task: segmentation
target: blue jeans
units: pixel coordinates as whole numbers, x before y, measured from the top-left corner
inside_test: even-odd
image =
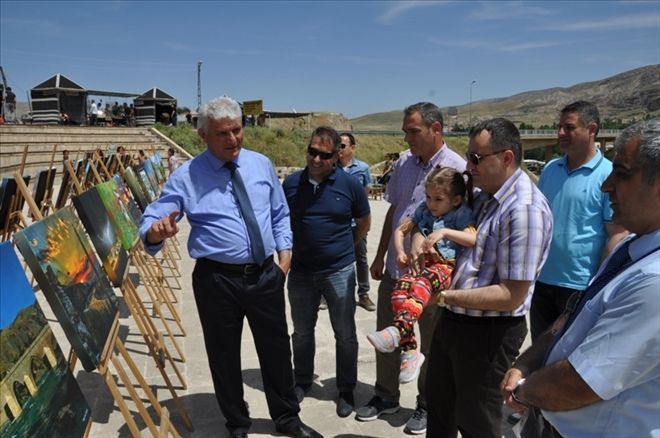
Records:
[[[356,334],[355,315],[356,305],[354,296],[355,290],[355,265],[351,264],[331,274],[318,274],[301,272],[291,269],[288,280],[288,293],[294,330],[292,337],[295,381],[297,386],[307,388],[312,384],[314,372],[315,340],[314,330],[318,317],[318,312],[321,296],[325,297],[328,307],[329,315],[336,342],[336,384],[340,392],[354,391],[357,381],[357,369],[358,343]]]

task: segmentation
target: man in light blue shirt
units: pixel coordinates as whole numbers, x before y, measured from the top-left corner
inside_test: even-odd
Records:
[[[227,97],[219,97],[200,108],[198,133],[207,145],[207,150],[178,168],[168,180],[159,199],[147,207],[140,224],[140,235],[148,252],[153,255],[162,247],[164,239],[174,236],[178,230],[176,222],[185,214],[191,226],[188,248],[191,257],[197,259],[193,274],[193,288],[217,399],[231,437],[246,437],[251,423],[244,397],[240,358],[243,318],[248,319],[258,354],[269,411],[279,433],[294,437],[321,437],[318,433],[302,423],[298,415],[300,408],[295,395],[283,287],[290,264],[292,240],[287,202],[270,160],[261,154],[242,148],[243,129],[241,123],[241,109],[237,102]],[[277,264],[272,256],[275,251],[278,256]]]
[[[358,178],[365,191],[372,184],[370,170],[368,164],[354,157],[357,144],[354,137],[351,133],[342,133],[340,149],[338,155],[339,164],[344,171]],[[376,306],[370,298],[368,293],[370,289],[369,266],[367,256],[367,235],[358,240],[355,245],[356,271],[358,287],[357,291],[358,297],[358,305],[368,311],[376,311]],[[355,233],[355,223],[353,223],[353,229]]]
[[[601,185],[612,170],[612,164],[596,146],[595,141],[600,123],[598,108],[589,102],[577,101],[566,106],[561,111],[558,133],[559,143],[565,155],[547,164],[537,185],[548,200],[553,214],[553,236],[548,257],[535,286],[530,313],[532,342],[551,325],[563,311],[569,298],[573,293],[585,290],[603,258],[625,234],[623,227],[611,223],[612,210],[607,195],[600,190]]]
[[[660,168],[660,118],[631,126],[621,134],[615,144],[616,153],[613,163],[613,171],[603,184],[602,190],[608,193],[613,210],[613,222],[622,225],[633,234],[618,245],[604,262],[571,314],[562,315],[515,363],[505,376],[501,385],[505,403],[518,412],[530,407],[540,408],[544,416],[562,436],[589,437],[613,436],[660,437],[660,313]]]

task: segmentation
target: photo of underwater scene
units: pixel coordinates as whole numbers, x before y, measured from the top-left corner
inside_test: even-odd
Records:
[[[104,347],[118,313],[118,299],[114,292],[93,251],[80,221],[75,215],[72,206],[68,206],[15,234],[14,239],[17,245],[85,370],[90,371],[97,367]]]
[[[2,305],[0,312],[0,387],[2,395],[0,414],[0,437],[39,437],[43,436],[66,437],[83,437],[91,417],[91,410],[70,370],[35,296],[11,244],[6,241],[0,245],[0,301]]]

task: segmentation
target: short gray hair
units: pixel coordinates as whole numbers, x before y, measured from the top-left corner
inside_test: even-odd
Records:
[[[227,96],[222,96],[213,99],[201,106],[198,115],[198,128],[205,130],[208,128],[208,119],[218,120],[223,119],[242,120],[242,113],[240,105],[233,99]]]
[[[637,158],[637,162],[642,172],[642,177],[647,184],[653,184],[660,174],[660,118],[656,118],[646,121],[640,122],[625,129],[616,139],[614,147],[617,153],[631,140],[638,138],[640,142]]]

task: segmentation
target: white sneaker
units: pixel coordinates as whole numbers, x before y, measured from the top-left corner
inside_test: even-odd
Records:
[[[380,352],[386,353],[393,352],[399,345],[400,337],[399,330],[394,326],[389,326],[380,331],[376,331],[369,334],[367,336],[368,341]]]
[[[425,356],[417,350],[411,350],[401,353],[401,369],[399,377],[399,383],[408,383],[417,379],[419,375],[421,367],[425,360]]]

